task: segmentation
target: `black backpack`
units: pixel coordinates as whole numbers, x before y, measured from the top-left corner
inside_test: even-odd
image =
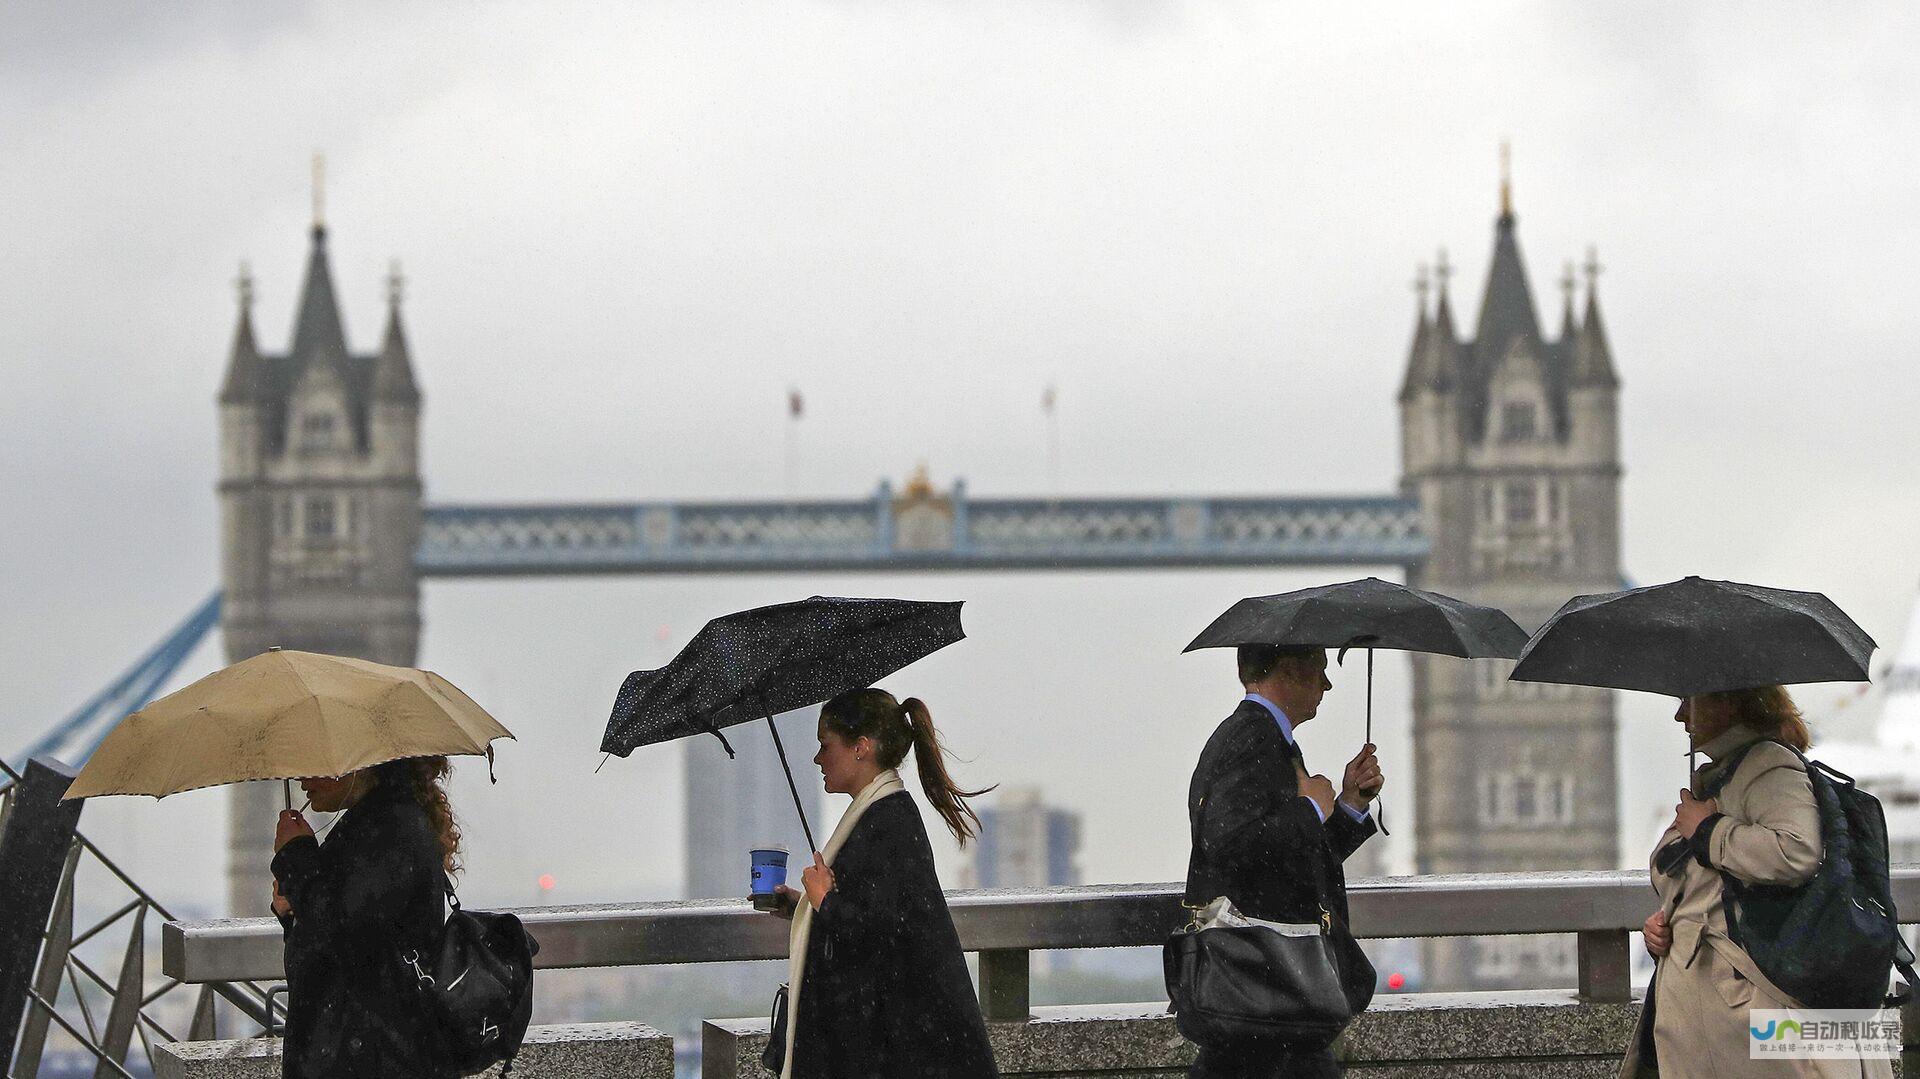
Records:
[[[438,1033],[438,1060],[460,1075],[471,1075],[504,1060],[503,1077],[509,1072],[529,1025],[533,1002],[533,957],[540,947],[514,914],[463,910],[450,884],[446,888],[451,909],[437,940],[427,953],[409,952],[399,957],[416,981],[431,1027]]]
[[[1788,747],[1805,767],[1819,812],[1823,857],[1811,880],[1794,887],[1748,884],[1723,871],[1729,935],[1777,987],[1809,1008],[1874,1009],[1903,1002],[1906,994],[1888,996],[1889,973],[1897,966],[1910,988],[1915,982],[1912,953],[1900,935],[1890,884],[1887,830],[1881,804],[1847,776]],[[1722,783],[1740,766],[1737,758],[1721,771]]]

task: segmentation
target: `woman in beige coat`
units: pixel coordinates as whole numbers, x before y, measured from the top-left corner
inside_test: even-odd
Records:
[[[1749,1009],[1790,1009],[1801,1005],[1775,987],[1728,934],[1721,871],[1752,884],[1795,886],[1810,880],[1822,859],[1819,815],[1804,765],[1779,742],[1804,751],[1811,741],[1798,709],[1782,687],[1702,694],[1682,701],[1674,719],[1687,727],[1692,746],[1710,758],[1696,773],[1692,790],[1681,791],[1674,820],[1656,845],[1650,872],[1661,906],[1644,924],[1645,945],[1657,964],[1638,1032],[1623,1061],[1622,1077],[1657,1075],[1670,1079],[1758,1075],[1835,1077],[1892,1076],[1890,1059],[1750,1059]]]

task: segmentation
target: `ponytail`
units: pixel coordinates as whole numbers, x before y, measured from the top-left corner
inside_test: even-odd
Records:
[[[927,707],[920,699],[909,697],[901,706],[903,716],[911,734],[918,770],[925,795],[962,847],[979,832],[979,818],[967,801],[990,791],[993,787],[970,791],[962,789],[953,780],[945,767],[945,753]]]
[[[873,740],[879,765],[885,768],[899,768],[910,749],[914,751],[924,794],[962,846],[979,832],[979,818],[966,801],[992,791],[993,787],[970,791],[958,787],[945,766],[945,752],[926,705],[917,698],[909,698],[903,703],[882,689],[867,688],[851,691],[825,703],[821,713],[822,724],[849,744],[862,736]]]

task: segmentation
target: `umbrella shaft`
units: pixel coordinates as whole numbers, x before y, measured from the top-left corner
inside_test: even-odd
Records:
[[[784,752],[784,747],[772,715],[768,715],[766,719],[797,811],[809,846],[810,851],[818,852],[818,846],[814,839],[790,766]]]

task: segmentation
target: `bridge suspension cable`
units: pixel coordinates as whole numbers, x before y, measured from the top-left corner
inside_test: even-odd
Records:
[[[222,593],[216,591],[163,639],[111,684],[93,696],[14,759],[21,762],[36,756],[51,756],[75,767],[84,763],[119,720],[148,703],[220,619]]]

